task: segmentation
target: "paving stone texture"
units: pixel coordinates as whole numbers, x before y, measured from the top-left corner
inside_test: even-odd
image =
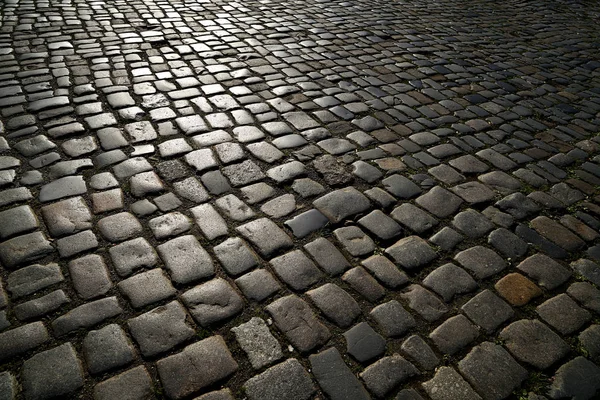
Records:
[[[166,0],[0,0],[0,399],[369,399],[600,399],[600,4],[591,0],[411,0],[285,1]]]

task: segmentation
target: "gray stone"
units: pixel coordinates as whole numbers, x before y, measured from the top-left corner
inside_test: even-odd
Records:
[[[375,210],[357,221],[360,225],[368,230],[379,238],[383,240],[391,239],[399,235],[402,231],[400,225],[381,211],[379,210]]]
[[[419,234],[427,231],[438,224],[439,221],[426,212],[415,206],[409,203],[404,203],[393,210],[390,215],[396,220],[413,231]]]
[[[140,308],[167,298],[173,296],[176,292],[169,279],[159,267],[155,269],[135,275],[120,282],[117,286],[124,296],[134,308]]]
[[[444,366],[439,368],[436,372],[435,376],[430,380],[422,384],[423,388],[431,398],[433,400],[453,400],[457,399],[472,400],[480,400],[481,398],[457,372],[451,367]]]
[[[142,226],[136,217],[131,214],[126,212],[123,212],[100,219],[97,224],[99,230],[106,239],[112,242],[120,242],[132,238],[141,234],[143,230]]]
[[[167,357],[157,362],[157,369],[167,397],[173,399],[183,398],[230,376],[238,369],[238,365],[235,361],[221,336],[212,336],[188,346],[181,352]]]
[[[371,302],[375,302],[386,294],[386,290],[362,267],[354,267],[346,272],[342,277],[343,281],[348,284],[357,292]]]
[[[325,316],[341,328],[345,328],[351,325],[354,320],[361,314],[361,310],[357,302],[346,292],[338,286],[328,282],[327,284],[306,292],[311,300],[321,311]]]
[[[236,228],[239,233],[256,247],[261,255],[268,258],[281,250],[292,247],[293,243],[291,238],[280,228],[273,222],[266,218],[262,218],[250,222]]]
[[[434,250],[428,245],[426,241],[417,236],[409,236],[398,241],[393,245],[389,247],[385,250],[385,253],[389,254],[400,266],[408,270],[411,270],[424,267],[427,264],[434,260],[437,256]]]
[[[365,211],[369,209],[370,203],[368,199],[361,193],[353,187],[348,187],[346,188],[337,190],[323,196],[314,201],[313,204],[317,209],[330,219],[331,222],[336,223],[340,222],[346,218]]]
[[[231,392],[231,390],[226,388],[218,391],[213,391],[196,398],[193,400],[235,400]]]
[[[305,173],[305,165],[298,161],[293,161],[270,169],[267,171],[266,175],[270,178],[279,183],[291,180]]]
[[[13,236],[27,232],[38,228],[39,224],[37,219],[30,206],[24,205],[0,212],[0,239],[4,240]]]
[[[371,398],[363,386],[343,360],[338,350],[334,348],[330,348],[317,354],[311,355],[309,359],[312,371],[319,385],[330,399],[335,400],[346,400],[346,399],[367,400]]]
[[[216,200],[215,204],[224,212],[227,217],[235,221],[241,222],[251,218],[255,215],[254,211],[248,206],[238,198],[234,195],[230,194]]]
[[[416,199],[416,203],[434,215],[440,218],[445,218],[455,213],[462,203],[462,200],[457,196],[439,186],[435,186],[430,191]]]
[[[570,334],[576,331],[592,318],[592,315],[587,311],[579,307],[576,302],[571,299],[568,295],[563,293],[556,296],[546,301],[537,307],[536,311],[541,318],[550,325],[564,335]]]
[[[455,186],[451,189],[455,194],[459,196],[465,201],[472,205],[475,204],[484,203],[493,200],[496,196],[494,192],[484,184],[474,181],[470,182],[466,182]]]
[[[98,247],[98,241],[92,230],[88,230],[56,240],[56,243],[60,256],[64,258],[68,257],[94,249]]]
[[[232,317],[243,310],[244,303],[242,299],[227,281],[221,278],[217,278],[197,286],[183,293],[181,298],[193,317],[201,326],[206,327]]]
[[[524,218],[532,214],[537,213],[540,209],[538,205],[530,199],[521,193],[515,193],[505,197],[499,201],[495,203],[495,206],[501,210],[506,212],[510,214],[515,218],[519,220]]]
[[[88,328],[97,325],[106,320],[124,312],[118,302],[116,297],[110,297],[83,304],[56,319],[51,324],[54,332],[57,336],[61,336],[82,328]]]
[[[431,237],[429,241],[440,247],[440,248],[444,250],[449,251],[453,249],[462,241],[463,241],[464,237],[453,229],[446,226]]]
[[[189,177],[181,181],[173,183],[173,186],[177,194],[181,197],[196,203],[201,203],[206,201],[211,197],[207,191],[197,179],[193,177]]]
[[[459,230],[468,237],[475,239],[481,237],[494,228],[494,224],[484,216],[473,209],[468,209],[462,212],[461,212],[455,216],[452,222],[453,226]]]
[[[218,237],[228,235],[228,228],[226,222],[214,208],[211,204],[203,204],[190,209],[196,223],[206,238],[212,240]]]
[[[286,194],[271,200],[267,202],[260,208],[262,212],[268,215],[273,218],[279,218],[287,215],[296,210],[296,203],[295,198],[293,194]]]
[[[315,260],[319,266],[326,272],[331,275],[336,275],[340,274],[350,267],[350,265],[346,259],[332,243],[326,239],[321,237],[305,245],[304,248]]]
[[[37,347],[50,340],[47,330],[42,322],[35,322],[28,324],[0,333],[0,361],[3,362],[10,360],[14,356],[24,353]]]
[[[128,325],[132,335],[139,346],[142,354],[147,357],[157,355],[163,353],[184,342],[194,336],[195,332],[186,322],[186,313],[182,305],[175,300],[163,306],[158,307],[137,317],[128,320]]]
[[[433,294],[419,285],[411,285],[406,292],[400,296],[409,302],[409,307],[416,311],[426,320],[432,322],[438,319],[448,311],[448,308]]]
[[[281,298],[269,304],[266,308],[273,318],[276,325],[284,334],[291,343],[301,352],[308,352],[316,347],[320,346],[327,342],[331,335],[329,331],[324,325],[320,323],[307,303],[295,295],[291,295]]]
[[[319,269],[315,265],[301,250],[296,250],[272,259],[270,262],[275,272],[279,278],[295,290],[304,290],[316,283],[323,275]]]
[[[71,279],[78,296],[86,300],[101,296],[107,292],[112,288],[112,283],[110,279],[106,265],[102,257],[95,254],[79,258],[70,262],[68,266]]]
[[[395,400],[424,400],[418,392],[417,392],[413,389],[402,389],[397,395],[394,399]]]
[[[416,196],[421,193],[421,189],[413,182],[407,178],[396,174],[394,174],[382,180],[382,184],[384,185],[384,188],[395,196],[404,199],[408,199]]]
[[[149,374],[144,366],[138,366],[97,384],[94,388],[94,400],[112,400],[118,398],[124,400],[143,400],[155,398],[153,390],[153,384]]]
[[[120,325],[110,324],[99,330],[89,332],[83,341],[83,351],[88,369],[93,374],[98,374],[114,368],[121,367],[132,362],[135,358],[134,349]]]
[[[401,346],[402,351],[416,362],[421,369],[430,370],[434,369],[438,365],[440,361],[433,351],[421,337],[417,335],[412,335],[403,342]]]
[[[451,263],[447,263],[431,272],[423,281],[423,285],[431,289],[443,298],[447,302],[457,295],[471,292],[477,289],[478,286],[471,276],[462,269]]]
[[[548,396],[552,399],[568,398],[585,400],[594,398],[600,389],[600,368],[590,361],[583,357],[579,356],[560,367],[556,372],[552,379],[552,384],[549,391]]]
[[[527,243],[505,228],[500,228],[491,232],[488,238],[488,243],[498,250],[502,255],[511,260],[519,258],[526,254],[529,247]]]
[[[0,206],[9,205],[13,203],[26,201],[32,199],[33,196],[30,190],[24,187],[17,187],[19,188],[7,189],[0,192]]]
[[[461,308],[470,319],[489,333],[493,332],[500,325],[514,315],[514,312],[510,306],[491,291],[486,289],[474,297],[466,303]]]
[[[600,314],[600,291],[591,284],[587,282],[576,282],[571,284],[567,290],[567,293],[585,307],[599,314]]]
[[[188,231],[191,227],[190,219],[186,216],[179,212],[171,212],[152,219],[148,221],[148,225],[155,237],[159,240],[175,236]]]
[[[285,223],[292,231],[295,237],[302,238],[325,227],[329,222],[328,218],[316,209],[311,209],[294,217],[290,220],[286,221]]]
[[[600,325],[593,324],[583,331],[578,337],[579,341],[589,356],[591,358],[597,360],[600,356]]]
[[[565,356],[569,351],[569,346],[555,333],[545,325],[537,320],[520,320],[511,324],[502,330],[499,336],[504,342],[504,345],[516,359],[540,369],[546,369]]]
[[[292,358],[272,367],[248,380],[244,385],[245,391],[250,400],[267,400],[290,399],[305,400],[310,399],[316,389],[308,373],[296,359]]]
[[[167,269],[170,273],[171,278],[174,282],[182,284],[193,282],[200,279],[212,276],[216,271],[210,256],[193,235],[186,235],[171,240],[161,245],[157,246],[157,250],[164,262]]]
[[[75,350],[71,343],[67,343],[62,345],[37,354],[24,362],[22,371],[23,391],[26,399],[47,399],[59,397],[66,397],[76,391],[83,386],[84,382],[83,371]]]
[[[460,252],[453,258],[465,268],[470,271],[479,279],[484,279],[493,275],[505,269],[507,266],[504,260],[496,253],[494,251],[482,246],[476,246]]]
[[[241,238],[230,238],[213,248],[214,253],[229,275],[238,275],[243,273],[257,265],[257,258]]]
[[[591,282],[600,287],[600,266],[594,262],[590,260],[584,259],[580,259],[571,263],[571,268]]]
[[[248,299],[258,301],[262,301],[281,289],[281,285],[277,282],[270,272],[264,269],[258,269],[246,274],[235,280],[236,284]]]
[[[135,270],[144,267],[153,267],[156,263],[158,258],[154,249],[147,241],[147,240],[142,237],[130,240],[109,248],[109,253],[113,264],[119,276],[124,277],[128,276]]]
[[[83,194],[87,192],[86,184],[82,176],[68,176],[56,180],[43,186],[40,190],[39,195],[40,202],[46,202],[72,196]]]
[[[338,228],[333,232],[336,238],[344,247],[347,252],[354,256],[359,256],[372,253],[376,248],[376,246],[372,239],[368,236],[359,228],[355,226],[348,226],[346,227]]]
[[[383,398],[390,392],[403,382],[407,380],[411,377],[420,374],[416,367],[399,355],[395,355],[383,358],[372,364],[363,371],[360,375],[369,390],[378,397]]]
[[[468,321],[466,317],[462,315],[458,315],[448,319],[431,332],[429,336],[439,350],[444,353],[452,355],[465,347],[476,339],[478,335],[478,329]]]
[[[257,164],[249,160],[246,160],[241,163],[230,165],[221,169],[223,174],[228,178],[232,186],[237,187],[242,186],[264,179],[265,175]]]
[[[164,184],[158,175],[153,171],[145,172],[138,173],[131,177],[130,182],[130,191],[135,197],[142,198],[162,192],[165,188]]]
[[[65,304],[69,303],[69,299],[62,290],[56,290],[45,295],[17,305],[13,307],[14,315],[20,320],[26,320],[44,316],[60,308]]]
[[[254,317],[247,322],[231,329],[235,336],[238,343],[248,357],[253,368],[260,369],[282,358],[283,354],[279,343],[271,333],[266,323],[260,318]]]
[[[541,286],[549,290],[555,289],[556,288],[568,280],[571,276],[571,272],[567,269],[551,258],[543,254],[539,253],[529,257],[520,263],[517,268],[522,271],[537,282]]]
[[[405,284],[409,281],[408,276],[386,257],[381,255],[374,255],[360,263],[369,271],[381,282],[386,286],[392,288],[396,288]]]
[[[4,242],[0,243],[0,260],[5,267],[9,269],[13,269],[19,265],[33,261],[43,257],[48,254],[53,252],[54,250],[50,243],[45,237],[43,233],[39,231],[32,233],[15,237]]]
[[[511,394],[528,376],[528,372],[515,361],[501,346],[488,342],[483,343],[473,348],[466,357],[461,360],[458,364],[459,370],[484,399],[503,399]]]
[[[386,342],[384,338],[378,334],[365,322],[361,322],[350,329],[343,334],[346,340],[346,351],[360,362],[366,362],[384,353],[386,348]]]
[[[377,323],[384,335],[391,337],[401,336],[416,325],[416,322],[412,315],[405,310],[399,302],[395,300],[390,301],[379,305],[373,308],[369,314]]]
[[[7,284],[7,288],[14,300],[28,295],[57,283],[64,281],[64,277],[58,264],[51,263],[46,265],[41,265],[37,264],[22,268],[8,275]]]
[[[16,399],[18,387],[17,386],[17,382],[14,376],[9,372],[2,372],[0,375],[0,399],[5,400],[12,400]]]

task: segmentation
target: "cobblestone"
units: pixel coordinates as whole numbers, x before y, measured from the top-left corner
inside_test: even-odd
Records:
[[[392,3],[286,2],[163,1],[39,2],[10,0],[1,3],[0,64],[0,332],[3,336],[0,387],[11,398],[195,398],[199,399],[348,397],[359,398],[596,398],[597,320],[600,304],[600,215],[599,64],[596,60],[598,5],[592,2],[490,2],[472,0],[467,11],[449,0]],[[344,330],[371,325],[386,351],[363,363],[344,351]],[[282,351],[253,366],[262,337],[275,340]],[[26,363],[49,354],[47,365],[67,366],[28,375]],[[240,339],[231,331],[255,320],[260,339]],[[117,339],[89,347],[90,339],[110,330]],[[135,358],[110,365],[117,348]],[[413,374],[409,362],[425,374]]]

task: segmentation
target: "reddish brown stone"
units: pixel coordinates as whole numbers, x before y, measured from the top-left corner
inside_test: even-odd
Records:
[[[512,273],[507,275],[496,283],[495,288],[499,294],[514,306],[522,306],[528,303],[532,299],[542,294],[541,289],[530,280],[524,276],[518,273]]]

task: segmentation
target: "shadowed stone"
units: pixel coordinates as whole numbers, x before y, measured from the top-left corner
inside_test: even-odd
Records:
[[[248,380],[244,385],[245,391],[250,400],[277,400],[281,399],[308,400],[316,390],[311,378],[303,367],[296,359],[292,358],[272,367]]]
[[[369,209],[370,205],[369,199],[353,187],[348,187],[348,188],[336,190],[326,195],[321,197],[313,202],[314,206],[334,223],[339,222],[350,216],[363,212]]]

